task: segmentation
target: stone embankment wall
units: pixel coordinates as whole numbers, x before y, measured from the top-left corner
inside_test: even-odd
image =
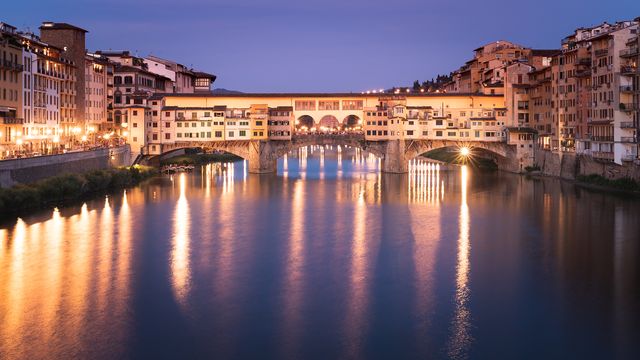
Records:
[[[105,169],[110,167],[127,166],[131,164],[131,151],[129,145],[88,151],[74,152],[64,154],[18,159],[6,160],[0,161],[0,187],[9,187],[21,183],[31,183],[49,177],[59,175],[66,173],[81,173],[98,169]]]
[[[560,177],[566,179],[574,180],[580,175],[586,175],[597,174],[609,179],[630,178],[640,182],[640,165],[631,162],[620,165],[609,162],[604,162],[595,160],[587,156],[578,155],[571,153],[555,153],[550,151],[537,149],[535,152],[535,162],[540,167],[541,171],[544,175]]]

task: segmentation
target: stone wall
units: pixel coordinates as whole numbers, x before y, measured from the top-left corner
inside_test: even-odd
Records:
[[[20,159],[16,159],[0,161],[0,187],[9,187],[19,183],[31,183],[49,177],[63,174],[64,173],[81,173],[97,169],[105,169],[110,167],[123,166],[128,166],[131,162],[131,153],[129,145],[125,145],[120,147],[77,152],[55,155]]]
[[[632,163],[626,163],[619,165],[614,163],[595,160],[590,157],[571,153],[556,153],[545,150],[537,149],[535,152],[535,162],[541,168],[541,172],[545,175],[558,177],[566,179],[573,180],[579,175],[588,175],[595,174],[600,175],[609,179],[615,179],[627,177],[640,181],[640,165]]]

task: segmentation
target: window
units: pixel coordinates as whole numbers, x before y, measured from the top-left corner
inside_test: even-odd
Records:
[[[234,131],[229,131],[228,133],[228,137],[234,137]]]
[[[316,105],[314,100],[308,101],[300,100],[296,100],[295,102],[295,106],[296,110],[311,110],[315,111],[316,109]]]
[[[133,128],[137,128],[138,127],[138,123],[137,122],[133,122],[133,126],[132,124]]]
[[[342,102],[343,110],[362,110],[363,108],[363,100],[343,100]]]
[[[169,133],[165,133],[165,139],[168,140],[170,139],[170,135],[172,134]]]
[[[443,131],[436,131],[436,137],[442,137]]]
[[[215,137],[217,138],[221,138],[222,136],[222,131],[215,131]]]
[[[132,110],[133,116],[137,116],[138,114],[137,110],[133,110],[133,112]]]
[[[339,110],[339,101],[335,100],[336,101],[319,101],[318,104],[318,110]]]
[[[239,132],[239,136],[243,137],[246,136],[246,131],[244,130],[240,130]]]

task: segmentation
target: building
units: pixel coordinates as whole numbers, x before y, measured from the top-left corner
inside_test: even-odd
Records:
[[[64,59],[68,61],[70,65],[65,70],[65,77],[61,89],[62,104],[61,109],[61,129],[64,136],[71,138],[72,141],[77,141],[78,134],[86,132],[85,97],[85,71],[84,67],[86,52],[86,45],[85,36],[88,31],[70,24],[45,21],[40,27],[40,38],[48,44],[57,48],[64,52]]]
[[[22,46],[16,35],[16,28],[8,24],[0,23],[0,140],[0,158],[14,155],[22,149],[22,127],[24,123],[22,101],[22,75],[24,68],[22,52]]]

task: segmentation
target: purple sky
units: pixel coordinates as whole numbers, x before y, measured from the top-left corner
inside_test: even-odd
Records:
[[[440,73],[449,73],[471,57],[473,49],[487,42],[503,39],[538,48],[554,48],[559,46],[561,38],[571,33],[574,28],[640,16],[640,0],[615,0],[606,8],[600,0],[554,0],[526,1],[486,0],[482,1],[424,0],[177,0],[170,1],[157,0],[32,0],[3,2],[0,20],[23,29],[28,27],[35,30],[43,20],[71,23],[89,30],[88,49],[128,49],[141,56],[151,54],[171,59],[219,75],[214,86],[250,92],[315,91],[357,91],[411,84],[415,79],[426,80]]]

